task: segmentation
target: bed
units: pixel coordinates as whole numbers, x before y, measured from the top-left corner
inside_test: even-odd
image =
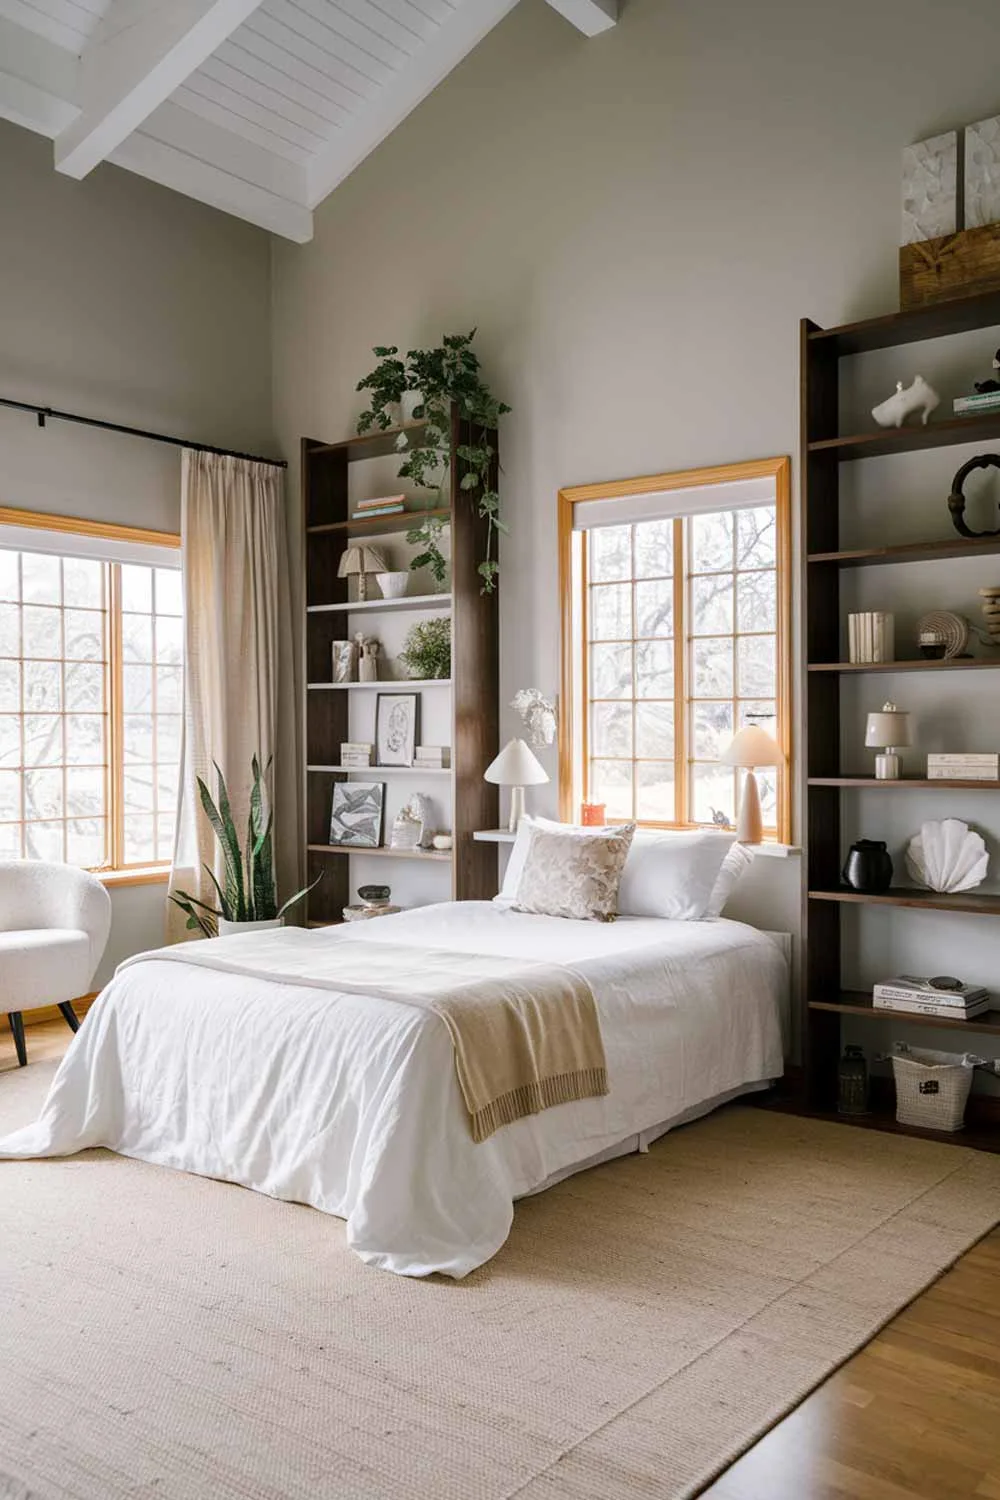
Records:
[[[348,1244],[365,1263],[400,1274],[464,1276],[494,1255],[510,1233],[514,1201],[598,1161],[643,1148],[660,1134],[744,1093],[765,1087],[783,1072],[782,1028],[788,981],[786,958],[773,937],[731,920],[679,921],[637,917],[604,924],[525,914],[490,902],[440,904],[311,934],[316,944],[388,943],[569,965],[588,982],[596,1003],[607,1062],[608,1094],[564,1103],[506,1125],[478,1144],[471,1138],[458,1087],[451,1041],[434,1014],[393,1000],[182,966],[152,954],[120,970],[96,1002],[62,1062],[39,1121],[0,1141],[0,1157],[64,1155],[98,1145],[141,1160],[237,1183],[280,1199],[308,1204],[345,1220]]]

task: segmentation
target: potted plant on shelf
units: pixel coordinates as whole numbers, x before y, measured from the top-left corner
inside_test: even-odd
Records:
[[[277,902],[272,845],[273,814],[269,809],[265,820],[264,778],[270,770],[271,759],[262,770],[258,756],[252,757],[253,776],[245,853],[241,848],[225,780],[217,764],[213,763],[218,783],[216,801],[202,778],[196,778],[202,806],[214,830],[223,858],[223,881],[221,885],[210,865],[203,866],[220,899],[218,909],[181,890],[169,897],[188,915],[187,930],[201,930],[205,937],[278,927],[285,913],[308,894],[323,876],[288,899],[279,909]]]
[[[448,679],[451,674],[451,622],[448,615],[416,623],[408,632],[400,658],[412,677],[419,680]]]
[[[402,361],[397,346],[377,346],[372,350],[379,362],[357,387],[373,392],[370,406],[357,421],[359,434],[376,427],[387,431],[394,423],[393,408],[405,392],[418,392],[423,400],[413,408],[414,419],[423,424],[419,440],[411,447],[405,431],[397,439],[397,450],[405,455],[398,474],[420,488],[435,491],[440,501],[452,461],[460,460],[465,467],[460,487],[469,493],[480,517],[487,522],[485,555],[478,566],[482,592],[493,593],[500,569],[496,557],[498,535],[507,531],[500,518],[499,494],[491,482],[496,454],[487,434],[511,408],[493,395],[481,377],[479,360],[471,347],[476,329],[468,334],[446,335],[439,346],[428,350],[410,350]],[[461,417],[480,430],[480,437],[451,451],[451,408],[454,403]],[[435,566],[425,555],[410,566]],[[414,534],[408,539],[424,543],[426,549],[426,539]]]

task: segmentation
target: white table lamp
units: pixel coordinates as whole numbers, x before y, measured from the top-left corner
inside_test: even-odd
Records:
[[[784,756],[778,743],[759,726],[751,724],[739,730],[728,747],[719,758],[719,763],[746,769],[746,773],[737,821],[736,836],[739,843],[758,844],[762,841],[763,831],[758,784],[754,772],[754,767],[783,765]]]
[[[550,777],[523,739],[516,738],[510,740],[484,772],[484,779],[491,783],[512,788],[508,830],[515,832],[524,813],[524,786],[548,783]]]
[[[869,713],[867,717],[865,739],[865,748],[874,748],[880,751],[875,760],[875,778],[879,780],[894,780],[900,778],[900,761],[897,749],[912,744],[909,713],[898,709],[894,703],[886,702],[880,711]]]

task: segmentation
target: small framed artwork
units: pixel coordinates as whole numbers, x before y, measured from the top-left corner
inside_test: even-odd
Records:
[[[330,844],[359,848],[378,848],[382,844],[384,808],[384,782],[339,782],[334,784],[331,814]]]
[[[376,764],[382,766],[411,766],[414,762],[419,726],[419,711],[420,695],[414,692],[402,693],[379,693],[377,697],[376,714]]]

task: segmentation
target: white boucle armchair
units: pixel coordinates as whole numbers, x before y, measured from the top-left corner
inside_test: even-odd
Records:
[[[74,1032],[80,1025],[71,1001],[86,993],[106,947],[111,921],[111,900],[99,879],[71,865],[21,860],[0,862],[0,1012],[7,1012],[20,1066],[27,1062],[22,1012],[56,1004]]]

